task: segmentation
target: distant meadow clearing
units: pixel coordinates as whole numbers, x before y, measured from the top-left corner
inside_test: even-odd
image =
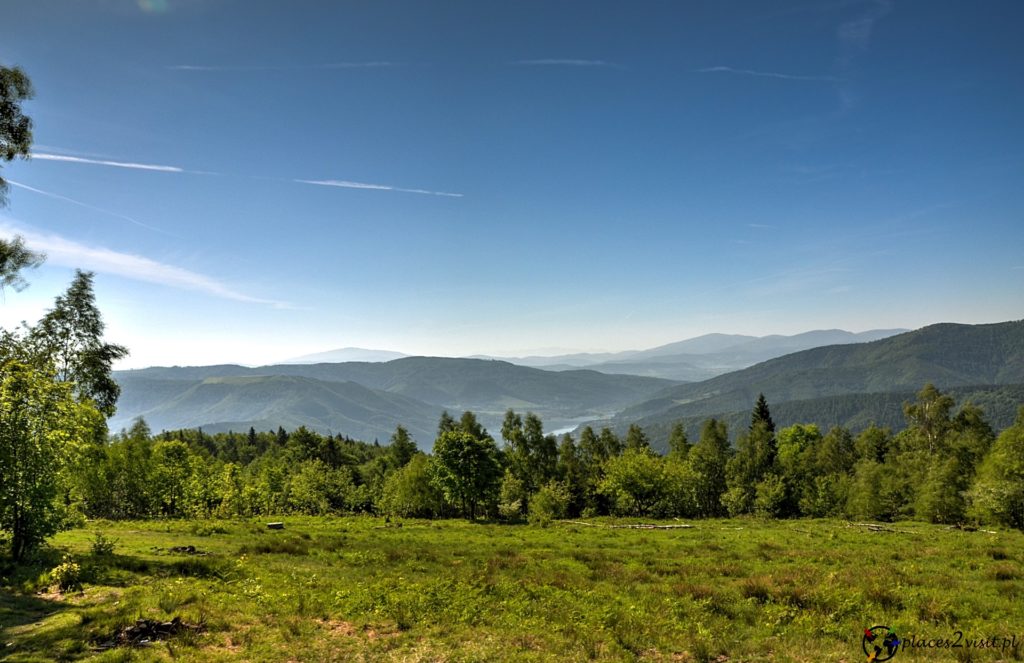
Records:
[[[30,566],[2,568],[5,584],[19,591],[0,594],[1,658],[14,662],[61,661],[842,661],[867,660],[862,641],[866,627],[888,626],[902,641],[892,661],[1010,661],[1024,658],[1024,533],[1013,530],[967,531],[914,522],[875,526],[834,520],[765,521],[750,518],[694,521],[692,528],[642,529],[610,527],[639,521],[599,519],[583,524],[556,521],[548,527],[456,521],[391,521],[370,517],[286,517],[283,530],[268,530],[267,521],[96,521],[56,536]],[[180,618],[175,633],[128,642],[145,625],[170,624]],[[68,591],[59,592],[49,571],[66,561]]]

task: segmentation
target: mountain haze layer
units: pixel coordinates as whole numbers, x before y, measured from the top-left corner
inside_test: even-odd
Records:
[[[505,361],[553,370],[571,370],[576,367],[583,367],[605,373],[641,375],[689,382],[705,380],[716,376],[745,368],[766,360],[802,350],[829,345],[861,343],[888,337],[907,331],[902,329],[886,329],[854,333],[842,330],[816,330],[790,336],[772,335],[761,337],[725,334],[709,334],[640,351],[598,354],[576,354],[547,357],[510,358]]]
[[[483,424],[496,433],[507,408],[538,413],[550,429],[566,427],[593,418],[610,416],[628,405],[650,397],[672,383],[665,380],[632,376],[615,376],[587,370],[553,372],[496,361],[445,358],[411,357],[384,363],[298,364],[250,368],[233,365],[139,369],[114,373],[123,390],[118,412],[110,426],[115,429],[125,426],[136,416],[144,416],[153,429],[203,426],[212,430],[225,427],[297,425],[368,439],[387,439],[399,422],[414,430],[421,445],[430,445],[440,412],[474,410]]]

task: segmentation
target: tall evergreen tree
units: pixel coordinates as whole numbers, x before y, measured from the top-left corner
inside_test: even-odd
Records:
[[[649,441],[646,434],[638,424],[632,423],[627,432],[625,449],[633,451],[651,452]]]
[[[402,468],[407,464],[418,451],[417,447],[408,432],[403,426],[399,425],[390,440],[389,452],[395,463],[395,467]]]
[[[751,417],[750,432],[759,424],[764,425],[768,432],[774,435],[776,429],[770,413],[767,401],[763,393],[760,393],[756,401]]]

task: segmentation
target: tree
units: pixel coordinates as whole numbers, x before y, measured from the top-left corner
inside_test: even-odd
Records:
[[[771,434],[775,434],[775,426],[770,413],[767,401],[763,393],[760,393],[754,407],[751,418],[750,431],[753,431],[758,424],[763,424]]]
[[[646,434],[638,424],[632,423],[627,432],[625,450],[642,451],[650,451],[650,445]]]
[[[391,438],[389,449],[390,454],[395,463],[396,467],[401,468],[408,464],[418,451],[417,447],[408,432],[403,426],[399,425]]]
[[[704,423],[699,441],[691,450],[688,456],[688,461],[695,475],[694,493],[697,512],[699,516],[710,517],[722,515],[724,510],[721,498],[727,488],[726,471],[730,450],[726,423],[711,418]]]
[[[18,67],[9,68],[0,66],[0,161],[8,162],[17,157],[28,158],[32,139],[32,120],[22,113],[21,103],[31,98],[34,94],[31,82],[23,70]],[[0,176],[0,205],[5,204],[7,185],[6,181]]]
[[[663,458],[642,449],[628,449],[620,455],[610,459],[605,468],[605,478],[601,485],[601,491],[612,498],[619,512],[642,516],[649,514],[665,496],[667,481]]]
[[[415,454],[405,466],[389,475],[385,482],[380,505],[386,514],[408,517],[433,517],[441,514],[443,506],[443,495],[431,481],[430,461],[425,454]]]
[[[547,527],[552,520],[565,517],[569,506],[570,498],[569,492],[564,484],[556,481],[550,481],[539,489],[530,502],[529,513],[529,521],[533,524]]]
[[[674,424],[670,433],[668,444],[669,448],[669,456],[678,459],[683,460],[687,457],[692,446],[687,437],[684,424],[681,421]]]
[[[76,270],[76,276],[64,295],[57,297],[54,306],[30,332],[29,339],[37,354],[54,363],[56,380],[72,383],[80,400],[91,399],[107,418],[114,413],[120,388],[111,375],[113,362],[128,356],[128,350],[123,346],[106,343],[102,340],[104,324],[96,304],[93,289],[93,273]]]
[[[58,530],[61,520],[57,496],[59,492],[60,469],[76,447],[89,437],[99,415],[91,405],[77,403],[72,396],[70,384],[54,381],[52,376],[20,361],[8,359],[0,367],[0,528],[11,534],[11,553],[15,560],[23,559],[29,551]]]
[[[1002,432],[981,464],[970,493],[972,515],[984,521],[997,523],[1024,530],[1024,405],[1018,411],[1015,424]]]
[[[455,420],[451,417],[447,410],[443,411],[439,420],[437,433],[439,437],[446,432],[456,430],[457,424]]]
[[[21,104],[33,96],[32,85],[26,74],[18,67],[9,68],[0,66],[0,162],[9,162],[17,157],[28,158],[32,141],[32,120],[23,114]],[[23,269],[34,267],[42,262],[44,255],[27,250],[21,237],[16,236],[12,239],[0,239],[0,290],[8,286],[20,291],[27,284],[20,274]],[[8,183],[0,175],[0,207],[6,206]]]
[[[495,499],[501,474],[497,456],[497,448],[491,438],[478,439],[464,430],[450,430],[441,434],[434,444],[433,481],[449,501],[460,506],[463,513],[471,519],[475,519],[478,505],[482,502]]]
[[[583,462],[580,450],[576,445],[570,433],[566,433],[563,437],[558,449],[558,477],[568,492],[569,498],[566,515],[575,517],[582,513],[585,506],[587,493],[587,482],[586,469]]]
[[[777,450],[775,437],[768,423],[758,420],[749,432],[740,436],[737,442],[737,451],[730,459],[727,466],[727,481],[729,488],[724,498],[730,514],[734,516],[752,512],[758,484],[775,471]]]
[[[917,401],[913,403],[905,403],[903,409],[912,433],[913,449],[919,449],[931,454],[941,451],[946,435],[952,427],[950,413],[955,403],[952,397],[942,393],[932,384],[928,383],[917,395]]]
[[[21,275],[22,270],[36,267],[44,261],[44,254],[31,251],[25,247],[24,240],[16,235],[13,239],[7,240],[0,238],[0,293],[7,286],[17,291],[23,289],[27,286],[27,282]]]

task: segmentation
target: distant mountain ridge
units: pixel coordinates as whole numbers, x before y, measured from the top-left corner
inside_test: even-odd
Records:
[[[410,356],[403,353],[386,350],[369,349],[353,347],[346,347],[327,351],[304,355],[286,360],[279,363],[286,364],[336,363],[355,362],[385,362]]]
[[[709,380],[667,388],[649,400],[627,408],[611,420],[613,427],[634,422],[648,426],[662,425],[672,421],[748,411],[759,393],[764,393],[773,407],[792,402],[860,394],[914,393],[929,381],[944,389],[967,386],[1024,384],[1024,321],[982,325],[940,324],[863,344],[818,347],[772,359],[742,370],[718,376]]]
[[[115,429],[126,426],[136,416],[144,416],[153,429],[203,426],[209,430],[229,422],[242,426],[283,422],[373,439],[387,439],[399,422],[416,431],[419,444],[429,446],[441,411],[473,410],[484,425],[497,434],[507,408],[538,413],[550,429],[564,428],[588,419],[608,416],[671,385],[672,381],[634,376],[615,376],[587,370],[553,372],[496,361],[421,357],[408,357],[384,363],[363,362],[275,365],[251,368],[234,365],[195,367],[161,367],[115,372],[114,376],[123,389],[118,411],[110,426]]]
[[[856,333],[836,329],[832,330],[816,330],[790,336],[772,335],[761,337],[721,334],[710,334],[641,351],[618,353],[600,361],[587,363],[586,368],[612,374],[631,374],[690,382],[699,381],[748,367],[763,361],[801,350],[828,345],[852,344],[874,341],[908,331],[900,329],[882,329]],[[551,357],[543,367],[553,370],[568,370],[579,355],[570,355],[563,357]]]

